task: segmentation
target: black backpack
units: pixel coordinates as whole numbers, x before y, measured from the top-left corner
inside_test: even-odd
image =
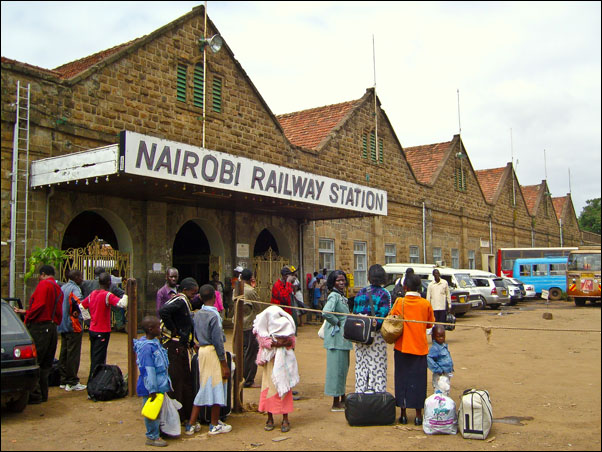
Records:
[[[94,401],[105,401],[125,397],[128,391],[127,385],[124,379],[120,368],[116,365],[99,364],[95,368],[91,378],[87,385],[87,391],[90,398]]]

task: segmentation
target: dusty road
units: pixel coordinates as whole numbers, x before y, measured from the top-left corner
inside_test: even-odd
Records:
[[[462,390],[472,387],[489,390],[492,401],[494,418],[505,421],[495,422],[487,441],[465,440],[460,436],[428,436],[412,424],[413,412],[408,426],[349,427],[342,412],[330,412],[331,398],[324,396],[325,352],[317,335],[318,325],[306,325],[300,328],[296,351],[302,381],[297,388],[302,396],[290,417],[292,430],[284,435],[278,428],[271,432],[264,432],[265,415],[252,411],[231,415],[227,422],[234,426],[231,433],[214,437],[207,436],[207,425],[197,436],[170,440],[167,449],[178,450],[506,450],[601,450],[601,337],[599,333],[578,332],[585,329],[601,330],[601,305],[578,308],[566,302],[553,302],[547,308],[541,300],[522,303],[501,316],[495,311],[473,311],[459,321],[456,331],[446,333],[455,368],[451,395],[457,404]],[[140,400],[136,397],[97,403],[87,400],[86,392],[66,392],[56,387],[51,389],[49,401],[40,405],[30,405],[19,415],[2,410],[1,434],[1,450],[130,450],[153,449],[144,445],[145,439]],[[108,362],[127,370],[127,335],[113,332],[110,341]],[[85,384],[89,363],[88,338],[84,336],[80,374]],[[244,389],[244,403],[251,408],[258,403],[259,389]],[[393,394],[393,353],[390,345],[388,389]],[[567,332],[497,329],[499,327],[576,330]],[[347,385],[349,393],[354,389],[353,354]],[[481,328],[464,328],[463,325],[493,326],[490,336]],[[533,419],[521,421],[522,425],[512,424],[510,417]],[[228,350],[232,348],[231,330],[227,330]],[[543,312],[553,313],[553,320],[542,319]]]

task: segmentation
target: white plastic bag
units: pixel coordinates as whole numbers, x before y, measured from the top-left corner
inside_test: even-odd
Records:
[[[171,436],[181,436],[181,429],[180,418],[178,412],[178,410],[182,408],[182,404],[178,401],[170,398],[166,393],[165,395],[163,404],[159,414],[160,424],[160,430],[164,433]]]
[[[445,395],[445,396],[449,396],[450,389],[451,387],[450,382],[450,378],[453,374],[433,374],[432,381],[434,392]]]
[[[442,394],[433,394],[425,400],[423,423],[423,431],[427,434],[457,434],[457,420],[456,407],[453,399]]]
[[[323,323],[318,332],[318,335],[320,339],[324,339],[324,335],[325,325],[327,321],[325,320],[324,319]]]

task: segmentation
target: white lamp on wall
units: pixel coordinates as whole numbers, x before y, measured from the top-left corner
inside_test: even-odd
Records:
[[[214,53],[217,53],[221,48],[223,44],[223,40],[219,34],[215,34],[214,36],[209,39],[202,38],[198,40],[201,47],[201,50],[204,50],[205,46],[209,45],[209,49]]]

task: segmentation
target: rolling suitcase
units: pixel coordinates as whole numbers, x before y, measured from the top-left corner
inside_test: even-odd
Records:
[[[226,396],[227,405],[220,408],[220,420],[223,422],[231,412],[232,406],[232,372],[227,382],[227,398]],[[198,362],[198,355],[195,353],[192,358],[191,363],[191,370],[193,377],[193,383],[195,394],[197,393],[200,385],[200,380]],[[199,421],[203,423],[209,424],[211,420],[211,406],[202,406],[199,417]],[[226,351],[226,358],[229,368],[232,369],[232,356],[230,352]]]

